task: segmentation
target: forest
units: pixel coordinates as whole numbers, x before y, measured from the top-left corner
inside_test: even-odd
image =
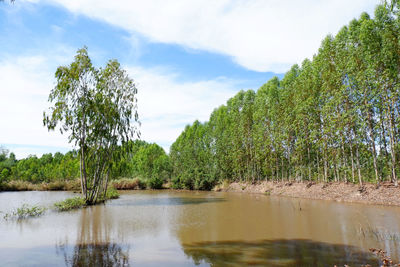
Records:
[[[80,168],[79,155],[76,150],[71,151],[64,154],[58,152],[54,154],[44,154],[39,158],[33,154],[24,159],[16,160],[14,153],[10,153],[4,148],[0,150],[0,182],[15,181],[24,181],[36,184],[39,183],[47,183],[57,181],[70,181],[80,178]],[[122,147],[118,147],[119,152],[124,155],[118,162],[113,162],[111,170],[111,177],[120,178],[136,178],[140,179],[151,188],[160,188],[162,184],[168,180],[170,175],[171,169],[168,156],[162,148],[156,144],[151,144],[144,141],[137,140],[129,143]],[[124,150],[128,150],[128,145],[130,153],[125,153]]]
[[[396,6],[378,5],[372,19],[366,12],[342,28],[335,36],[329,35],[323,40],[318,51],[311,60],[305,59],[300,66],[295,64],[281,80],[273,78],[256,91],[251,90],[241,91],[221,106],[214,110],[207,122],[195,121],[192,125],[188,125],[171,147],[170,156],[173,167],[172,179],[174,185],[179,188],[208,189],[221,180],[254,182],[262,180],[305,180],[326,182],[339,181],[356,183],[373,182],[378,184],[384,181],[393,182],[397,187],[399,174],[400,130],[400,103],[399,99],[400,87],[400,22],[399,11]]]

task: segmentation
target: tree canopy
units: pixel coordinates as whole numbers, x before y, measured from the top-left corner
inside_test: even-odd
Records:
[[[239,92],[224,105],[214,110],[208,122],[202,123],[196,121],[191,125],[187,126],[171,147],[170,155],[173,168],[173,182],[176,187],[207,189],[217,182],[226,179],[231,181],[286,180],[334,181],[355,182],[374,181],[379,184],[383,181],[391,181],[397,185],[399,175],[400,145],[400,30],[399,1],[390,1],[376,7],[374,19],[365,13],[342,28],[336,36],[329,35],[322,42],[318,53],[310,60],[304,60],[301,65],[294,65],[280,81],[277,77],[271,79],[256,92],[252,90]]]
[[[115,149],[120,144],[124,144],[135,137],[139,137],[138,127],[137,100],[137,89],[135,83],[121,67],[117,60],[110,60],[104,68],[96,69],[88,56],[87,47],[78,50],[74,61],[68,66],[60,66],[55,73],[57,84],[48,97],[52,105],[48,112],[44,114],[44,124],[50,130],[54,130],[58,125],[61,133],[68,133],[68,140],[79,148],[81,183],[83,193],[88,204],[95,203],[99,194],[106,192],[112,162],[124,156]]]

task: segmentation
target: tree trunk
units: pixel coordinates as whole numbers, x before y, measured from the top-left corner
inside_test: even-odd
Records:
[[[356,160],[358,173],[359,183],[361,186],[363,183],[361,175],[361,167],[359,159],[359,153],[358,144],[356,144]]]
[[[355,177],[354,162],[353,147],[352,140],[352,136],[350,136],[350,152],[351,160],[352,176],[352,182],[355,183]]]
[[[396,146],[395,135],[393,117],[392,110],[389,106],[389,116],[390,136],[391,149],[392,167],[392,183],[393,181],[396,187],[398,186],[398,181],[396,175],[396,152],[395,150]],[[392,104],[395,104],[393,103],[394,99],[392,99]]]
[[[81,174],[80,172],[81,178],[81,185],[82,193],[85,197],[86,200],[88,196],[87,193],[87,178],[86,167],[85,160],[86,162],[85,155],[86,155],[84,146],[82,144],[81,149],[81,155],[80,160]]]
[[[380,182],[380,178],[378,172],[377,160],[376,149],[374,131],[372,121],[372,119],[371,110],[368,110],[367,118],[368,122],[370,139],[371,139],[371,143],[373,158],[373,162],[375,174],[375,178],[378,185]],[[367,104],[365,100],[365,104],[367,107]]]

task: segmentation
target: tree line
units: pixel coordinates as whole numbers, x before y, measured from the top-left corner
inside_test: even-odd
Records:
[[[50,153],[44,154],[40,157],[32,155],[20,160],[17,160],[14,153],[10,152],[6,149],[2,148],[0,151],[0,183],[15,180],[25,181],[33,183],[74,180],[80,177],[80,165],[79,154],[77,150],[70,151],[64,154],[59,152],[54,154]],[[162,148],[156,144],[148,143],[144,141],[137,140],[128,142],[125,146],[120,146],[116,149],[122,154],[126,155],[119,160],[112,163],[111,172],[111,177],[116,179],[121,178],[140,178],[147,184],[154,188],[159,188],[165,182],[170,179],[171,168],[168,156]],[[129,149],[130,153],[125,153]],[[128,149],[127,146],[132,147]]]
[[[225,104],[214,110],[207,122],[202,123],[197,121],[187,126],[170,148],[170,157],[173,168],[172,175],[173,185],[178,188],[209,189],[221,180],[254,182],[259,180],[336,181],[359,183],[372,181],[378,184],[384,181],[393,182],[397,187],[400,168],[400,89],[400,28],[399,1],[377,5],[373,19],[366,12],[342,28],[335,36],[329,35],[323,40],[317,54],[311,60],[305,59],[301,65],[294,65],[281,80],[274,77],[256,91],[251,90],[239,92]]]

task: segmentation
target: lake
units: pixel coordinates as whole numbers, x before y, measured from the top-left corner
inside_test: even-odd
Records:
[[[73,196],[73,192],[0,192],[0,246],[0,263],[5,266],[193,266],[241,266],[245,265],[272,266],[330,266],[347,264],[354,266],[368,263],[373,266],[378,265],[377,258],[369,252],[369,248],[382,248],[394,259],[398,261],[400,257],[400,208],[280,197],[274,197],[265,195],[215,192],[181,191],[164,191],[123,191],[119,199],[109,201],[105,204],[62,213],[49,210],[41,217],[25,219],[20,221],[3,219],[3,214],[27,203],[50,207],[55,202]]]

